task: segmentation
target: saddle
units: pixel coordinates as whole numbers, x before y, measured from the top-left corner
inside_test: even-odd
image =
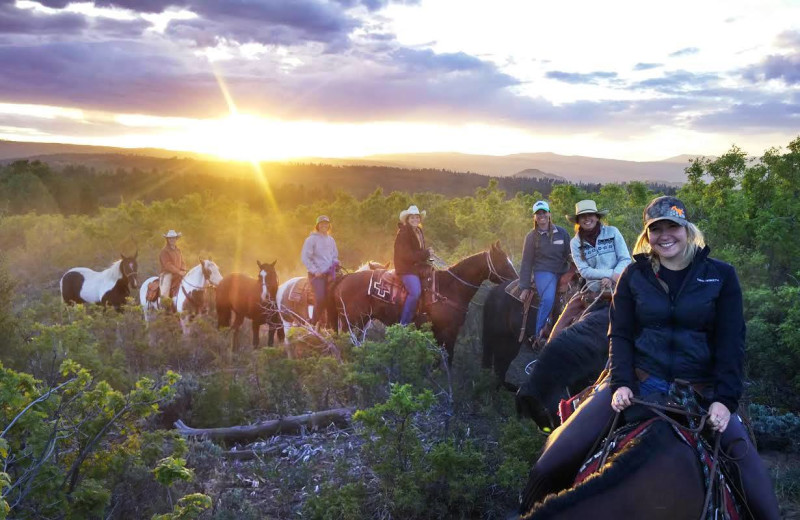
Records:
[[[697,420],[685,416],[686,423],[683,427],[673,420],[668,423],[671,431],[681,441],[687,444],[696,455],[703,470],[704,483],[707,496],[707,509],[701,518],[723,518],[729,520],[740,520],[742,516],[739,511],[732,484],[734,480],[730,478],[730,471],[719,456],[714,460],[717,451],[705,437],[687,429],[696,427]],[[657,421],[667,421],[655,415],[659,413],[643,405],[637,404],[625,410],[622,415],[625,421],[624,425],[611,431],[606,438],[601,449],[591,455],[584,463],[574,480],[575,485],[582,483],[601,468],[612,454],[622,451],[628,444],[644,435]],[[689,383],[677,380],[670,389],[669,394],[657,393],[644,397],[646,401],[675,408],[679,408],[695,414],[702,409],[697,402],[696,393]],[[585,398],[588,390],[593,390],[593,385],[580,394],[581,399]],[[562,424],[567,418],[562,416]]]
[[[306,277],[299,280],[293,285],[288,295],[288,300],[293,303],[298,304],[304,302],[309,305],[314,305],[315,301],[314,294],[309,279]]]
[[[147,285],[146,301],[151,302],[157,302],[160,297],[160,278],[156,278]],[[170,298],[174,299],[177,297],[182,279],[183,278],[173,277],[173,281],[170,288]]]
[[[396,274],[394,270],[377,269],[371,271],[371,275],[367,291],[369,296],[385,303],[398,306],[403,306],[408,294],[401,277]],[[435,301],[435,278],[432,274],[432,270],[427,274],[422,274],[420,277],[422,284],[422,294],[420,298],[420,306],[425,306],[429,305]]]

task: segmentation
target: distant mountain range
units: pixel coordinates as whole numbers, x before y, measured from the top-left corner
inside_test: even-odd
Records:
[[[313,157],[294,159],[290,163],[313,163],[339,165],[381,166],[416,169],[438,169],[503,177],[515,176],[529,178],[537,177],[588,183],[615,183],[637,181],[674,185],[685,182],[684,170],[694,156],[682,155],[659,161],[642,162],[575,156],[567,156],[550,153],[526,153],[501,156],[443,153],[387,154],[348,158],[335,158]],[[132,149],[50,143],[39,143],[0,141],[0,162],[7,163],[16,159],[36,159],[57,166],[69,164],[81,164],[98,168],[130,168],[135,166],[141,169],[155,167],[165,159],[225,162],[215,157],[197,153],[150,148]]]

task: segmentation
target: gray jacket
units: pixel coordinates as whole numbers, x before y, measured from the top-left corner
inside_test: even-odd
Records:
[[[594,246],[584,240],[581,245],[581,241],[577,235],[571,239],[570,244],[573,260],[581,276],[589,283],[607,278],[611,278],[614,273],[621,274],[625,267],[631,263],[631,258],[626,244],[620,232],[616,227],[603,225]]]
[[[330,270],[334,262],[338,262],[338,250],[334,239],[329,235],[321,233],[317,231],[312,231],[305,241],[302,250],[301,258],[303,263],[311,274],[316,275],[322,274]]]
[[[541,234],[535,227],[527,234],[523,249],[523,254],[520,272],[519,285],[520,289],[530,289],[533,272],[542,271],[551,272],[557,274],[563,274],[568,268],[568,260],[570,255],[569,236],[566,230],[559,226],[553,225],[553,233],[551,238],[546,234]]]

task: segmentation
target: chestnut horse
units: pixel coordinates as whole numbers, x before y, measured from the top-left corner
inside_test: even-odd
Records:
[[[224,277],[217,288],[216,295],[216,308],[218,319],[218,328],[231,326],[231,314],[235,313],[235,319],[232,326],[237,332],[246,317],[252,321],[252,342],[254,349],[260,345],[259,331],[261,324],[267,324],[269,329],[268,346],[273,346],[275,333],[277,329],[279,340],[283,341],[283,330],[277,305],[276,296],[278,285],[278,279],[275,267],[276,261],[271,263],[262,263],[257,261],[259,268],[258,280],[243,274],[235,273]]]
[[[576,520],[589,518],[599,520],[629,518],[633,519],[644,518],[655,520],[696,520],[701,517],[705,495],[704,475],[696,451],[677,436],[669,423],[660,420],[653,423],[643,435],[622,448],[619,452],[611,455],[606,463],[584,481],[556,495],[550,495],[538,504],[523,504],[526,513],[519,518],[533,520]],[[566,479],[575,478],[567,474]]]
[[[452,362],[455,343],[459,330],[465,319],[469,303],[484,280],[500,283],[518,278],[518,274],[497,240],[488,250],[471,256],[446,269],[433,271],[435,292],[433,302],[427,310],[436,340],[447,350],[448,362]],[[373,275],[373,271],[362,271],[345,275],[334,285],[329,312],[335,313],[351,328],[363,329],[371,319],[377,319],[387,325],[398,323],[400,318],[401,306],[384,302],[369,295],[368,288]],[[333,319],[330,324],[338,331],[337,320]],[[417,319],[419,323],[422,317],[418,314]]]

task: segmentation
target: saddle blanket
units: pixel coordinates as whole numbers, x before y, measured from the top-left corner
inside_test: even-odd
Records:
[[[407,292],[401,278],[396,275],[394,270],[377,269],[372,271],[367,291],[368,295],[386,303],[400,305],[406,300]]]

